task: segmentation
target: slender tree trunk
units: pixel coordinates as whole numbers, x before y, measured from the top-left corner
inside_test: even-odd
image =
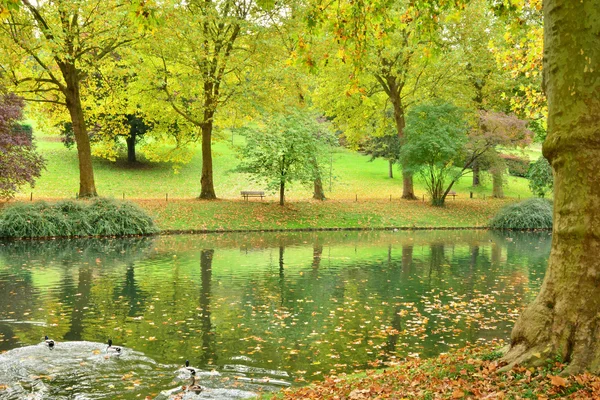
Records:
[[[543,4],[545,28],[544,41],[544,79],[548,105],[548,135],[543,147],[544,156],[549,159],[554,171],[554,222],[551,253],[548,268],[540,293],[534,301],[522,314],[516,323],[511,336],[511,348],[504,358],[511,365],[515,363],[538,365],[545,363],[545,359],[559,354],[568,365],[563,374],[577,373],[587,370],[595,374],[600,373],[600,250],[600,189],[597,172],[600,168],[600,134],[598,120],[600,111],[600,0],[589,0],[584,2],[565,0],[545,0]]]
[[[479,162],[477,161],[475,161],[472,166],[473,175],[472,186],[476,187],[480,185],[480,171]]]
[[[71,118],[73,130],[77,147],[79,165],[80,179],[79,198],[97,197],[97,193],[95,185],[91,154],[91,148],[80,97],[79,84],[74,77],[66,81],[73,82],[67,87],[66,100],[66,104]]]
[[[216,198],[213,182],[212,144],[212,131],[213,127],[212,116],[210,116],[204,123],[201,127],[202,137],[202,165],[201,188],[201,193],[199,197],[201,199],[206,199],[211,200]]]
[[[503,177],[504,173],[503,168],[494,168],[492,172],[493,190],[492,196],[495,198],[504,198],[503,185]]]
[[[135,147],[136,143],[136,134],[134,133],[130,133],[126,140],[127,146],[128,162],[131,163],[135,163],[137,162],[136,155],[136,151]]]
[[[393,166],[394,162],[392,160],[388,160],[389,168],[389,178],[393,179],[394,178],[393,173]]]
[[[282,206],[284,205],[285,193],[285,183],[283,180],[280,184],[280,200],[279,204]]]

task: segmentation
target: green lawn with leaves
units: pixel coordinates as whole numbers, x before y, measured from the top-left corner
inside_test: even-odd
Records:
[[[143,156],[143,147],[139,152],[141,162],[131,165],[126,162],[124,157],[114,162],[94,157],[94,167],[97,190],[100,196],[133,199],[164,199],[168,195],[169,199],[192,199],[198,197],[200,190],[201,156],[199,144],[190,163],[178,166],[168,163],[147,162]],[[324,185],[326,196],[332,199],[343,200],[388,199],[399,199],[402,193],[401,171],[395,167],[393,179],[388,178],[388,161],[378,159],[369,163],[369,156],[338,147],[331,152],[329,162],[322,166],[325,171]],[[32,191],[34,198],[73,198],[78,190],[78,163],[75,149],[67,150],[57,136],[37,134],[38,151],[47,159],[47,167],[33,189],[25,188],[17,195],[17,199],[29,198]],[[233,171],[239,162],[235,147],[244,141],[242,137],[236,135],[232,141],[218,141],[213,145],[214,175],[215,189],[219,198],[238,199],[242,190],[262,190],[263,186],[250,181],[247,175]],[[488,197],[491,193],[491,178],[484,175],[481,187],[472,189],[470,174],[462,178],[454,188],[461,198],[469,196],[469,192],[473,191],[475,197]],[[527,198],[532,196],[526,179],[506,175],[505,194],[508,198]],[[311,199],[312,187],[292,185],[286,193],[286,198],[294,201]],[[420,178],[416,177],[415,188],[416,194],[421,197],[426,194],[425,187]],[[277,193],[268,193],[267,201],[277,199]],[[536,148],[532,148],[532,152],[540,151]]]
[[[327,202],[311,201],[312,188],[293,184],[286,193],[287,206],[279,207],[277,193],[268,193],[265,200],[242,201],[238,193],[242,190],[263,190],[262,186],[251,181],[247,175],[233,171],[239,161],[231,139],[227,141],[217,141],[214,146],[214,179],[216,192],[220,199],[216,201],[199,201],[201,158],[199,146],[189,164],[176,166],[169,163],[148,162],[143,156],[143,147],[139,153],[141,162],[131,166],[122,158],[114,162],[94,157],[95,174],[98,193],[103,197],[134,200],[153,215],[162,230],[226,230],[230,229],[249,230],[273,229],[326,228],[441,227],[466,227],[485,226],[490,218],[503,206],[518,199],[532,197],[526,179],[507,176],[505,188],[506,200],[490,199],[491,179],[484,175],[481,187],[474,189],[471,185],[471,176],[465,176],[453,188],[458,194],[456,199],[448,199],[446,207],[442,209],[428,205],[424,183],[416,177],[415,190],[421,201],[405,201],[400,199],[402,192],[401,172],[395,167],[393,180],[388,177],[388,163],[384,160],[369,161],[369,156],[341,148],[334,149],[324,170],[332,176],[324,179]],[[16,196],[16,200],[28,200],[33,192],[33,199],[52,199],[75,198],[78,187],[78,167],[76,150],[67,150],[57,136],[37,135],[38,149],[47,161],[47,168],[33,189],[26,188]],[[235,135],[233,143],[238,146],[244,139]],[[472,190],[475,198],[469,199]]]

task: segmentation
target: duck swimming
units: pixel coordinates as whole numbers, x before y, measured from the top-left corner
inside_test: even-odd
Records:
[[[203,391],[203,389],[200,385],[196,383],[196,371],[193,367],[189,367],[189,362],[190,361],[186,360],[185,365],[185,369],[190,372],[191,377],[192,381],[190,385],[185,390],[190,391],[195,393],[198,394]]]
[[[108,342],[108,346],[106,350],[107,353],[112,353],[116,355],[120,355],[122,351],[122,348],[118,346],[114,346],[112,345],[113,343],[111,339],[109,339]]]
[[[46,335],[44,339],[45,340],[45,344],[50,348],[48,349],[53,349],[55,345],[55,344],[54,340],[51,339]]]

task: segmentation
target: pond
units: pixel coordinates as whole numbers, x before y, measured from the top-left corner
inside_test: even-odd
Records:
[[[536,294],[542,281],[551,244],[550,233],[502,233],[482,231],[381,231],[371,232],[266,233],[165,236],[153,238],[91,239],[4,242],[0,244],[0,352],[0,399],[22,398],[25,393],[33,398],[122,399],[155,398],[160,392],[189,382],[180,369],[186,360],[199,369],[196,382],[207,388],[198,398],[245,398],[258,392],[276,390],[287,385],[301,385],[333,373],[359,371],[409,356],[429,357],[476,340],[507,338],[518,313]],[[115,357],[106,352],[108,338],[123,348],[123,355]],[[53,351],[41,343],[46,334],[57,342]]]

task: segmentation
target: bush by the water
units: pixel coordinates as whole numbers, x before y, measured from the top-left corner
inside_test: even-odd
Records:
[[[550,200],[537,198],[532,198],[519,203],[509,205],[501,209],[496,216],[492,218],[489,224],[490,228],[503,229],[548,229],[552,228],[553,214],[553,207]]]
[[[19,203],[5,208],[0,214],[0,237],[22,238],[45,237],[100,236],[144,235],[157,233],[158,229],[149,215],[135,204],[105,199],[98,199],[87,202],[71,200],[52,203],[41,202],[31,203]]]

